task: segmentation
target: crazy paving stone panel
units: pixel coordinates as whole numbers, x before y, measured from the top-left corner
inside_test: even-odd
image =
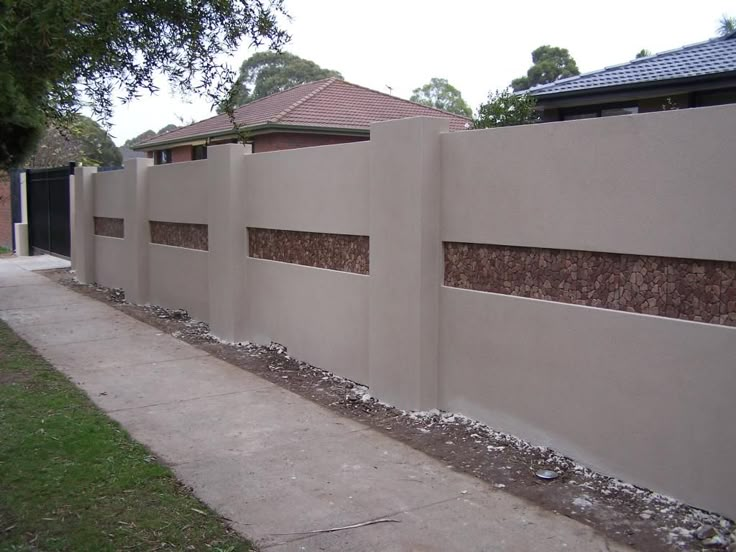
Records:
[[[717,324],[736,326],[736,262],[729,262],[590,252],[447,242],[444,246],[445,267],[444,282],[447,286],[632,312]]]
[[[154,221],[150,221],[150,225],[151,243],[208,251],[208,226],[203,224],[177,223]]]
[[[249,253],[250,257],[360,274],[369,274],[369,236],[318,233],[254,228],[248,228]]]
[[[119,238],[124,238],[124,219],[120,218],[94,217],[94,234],[101,236]]]

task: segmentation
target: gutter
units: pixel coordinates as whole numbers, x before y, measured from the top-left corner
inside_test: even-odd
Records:
[[[253,136],[268,134],[278,132],[288,132],[306,134],[321,134],[355,136],[370,136],[370,129],[331,127],[319,127],[303,125],[296,125],[266,123],[257,125],[240,127],[240,131]],[[231,128],[226,130],[197,134],[190,136],[177,138],[172,140],[165,140],[142,143],[130,148],[135,151],[150,151],[178,145],[189,145],[195,142],[203,143],[210,140],[237,136],[238,130]]]

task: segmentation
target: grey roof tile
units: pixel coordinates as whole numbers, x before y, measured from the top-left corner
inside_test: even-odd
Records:
[[[538,97],[561,93],[591,90],[598,88],[604,88],[703,76],[736,71],[736,32],[724,37],[718,38],[668,51],[607,68],[531,88],[528,92],[532,95]]]

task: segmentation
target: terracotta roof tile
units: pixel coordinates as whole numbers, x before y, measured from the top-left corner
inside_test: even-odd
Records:
[[[283,127],[313,127],[317,129],[335,129],[368,130],[371,123],[396,119],[419,116],[445,117],[449,119],[450,130],[464,130],[470,119],[412,102],[334,78],[330,78],[301,85],[246,104],[235,111],[236,122],[246,128],[264,125],[269,123]],[[137,145],[137,149],[180,141],[184,141],[228,132],[233,128],[228,116],[223,114],[154,137]]]

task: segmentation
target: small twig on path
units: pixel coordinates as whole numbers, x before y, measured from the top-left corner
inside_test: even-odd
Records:
[[[278,536],[301,535],[306,534],[314,534],[327,533],[356,528],[367,526],[380,523],[396,523],[400,522],[399,520],[386,518],[377,519],[369,521],[345,526],[326,529],[307,531],[287,533],[274,533],[271,535]]]

